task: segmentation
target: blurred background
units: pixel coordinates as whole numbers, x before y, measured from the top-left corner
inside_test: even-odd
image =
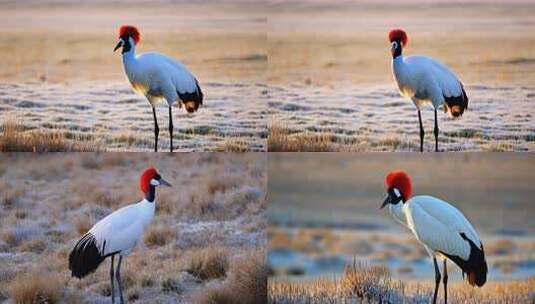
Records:
[[[406,281],[430,281],[434,276],[432,261],[423,248],[407,230],[394,222],[387,209],[379,210],[385,194],[384,178],[389,171],[396,169],[405,170],[412,177],[414,195],[426,194],[440,198],[454,205],[463,212],[480,234],[484,243],[489,269],[489,281],[523,280],[535,276],[535,222],[533,216],[535,209],[535,158],[533,154],[510,153],[477,153],[433,154],[386,153],[270,153],[268,161],[268,217],[270,225],[268,231],[268,261],[273,271],[272,281],[309,281],[321,278],[338,278],[342,276],[345,266],[354,261],[370,266],[385,266],[392,278]],[[462,277],[457,267],[449,266],[450,281],[459,281]]]

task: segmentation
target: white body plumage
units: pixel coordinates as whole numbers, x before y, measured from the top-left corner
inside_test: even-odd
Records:
[[[117,252],[123,256],[130,254],[143,235],[144,231],[153,219],[155,212],[155,203],[143,199],[141,202],[123,207],[115,211],[102,219],[91,228],[88,233],[92,235],[96,241],[96,245],[101,255],[104,256]]]
[[[431,103],[436,110],[445,102],[445,98],[452,97],[463,96],[463,90],[461,82],[457,76],[446,66],[440,62],[430,57],[417,55],[411,56],[405,56],[401,55],[392,59],[392,69],[394,78],[399,88],[400,93],[404,96],[410,98],[418,109],[424,104]]]
[[[451,256],[457,256],[466,261],[470,258],[471,245],[461,236],[461,232],[478,247],[482,251],[482,246],[480,238],[471,224],[461,212],[455,207],[440,199],[430,196],[414,196],[404,203],[389,206],[390,212],[395,219],[409,229],[423,245],[431,256],[444,253]]]
[[[179,95],[186,94],[194,94],[199,90],[197,81],[193,74],[181,63],[174,59],[162,54],[154,52],[143,53],[139,55],[135,56],[135,43],[131,37],[130,40],[131,49],[123,54],[123,65],[125,73],[135,92],[146,97],[153,106],[159,101],[165,100],[169,106],[173,105],[176,101],[182,101]]]

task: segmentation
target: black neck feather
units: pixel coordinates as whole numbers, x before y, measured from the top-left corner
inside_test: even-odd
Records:
[[[149,191],[145,193],[145,199],[150,202],[154,202],[155,198],[155,191],[156,187],[154,185],[150,184],[149,187]]]

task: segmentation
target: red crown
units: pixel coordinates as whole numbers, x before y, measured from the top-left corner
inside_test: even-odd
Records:
[[[412,195],[412,187],[411,180],[407,173],[403,171],[391,171],[386,177],[385,182],[388,189],[395,188],[399,190],[403,195],[405,200],[408,200]]]
[[[408,37],[406,33],[403,29],[393,29],[389,31],[388,37],[390,42],[394,41],[395,40],[400,40],[403,48],[404,47],[408,44]]]
[[[145,193],[149,192],[150,188],[150,182],[157,174],[157,172],[155,168],[152,167],[147,169],[142,173],[140,180],[140,188],[143,193]]]
[[[137,28],[133,26],[127,25],[122,25],[119,30],[119,37],[125,36],[129,36],[133,38],[136,45],[140,40],[140,34]]]

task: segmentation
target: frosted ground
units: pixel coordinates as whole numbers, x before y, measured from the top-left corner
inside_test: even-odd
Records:
[[[150,105],[145,99],[133,93],[124,75],[120,53],[112,52],[117,40],[117,29],[122,24],[137,25],[141,33],[141,42],[136,49],[138,53],[152,51],[160,52],[182,61],[198,78],[205,97],[203,106],[195,114],[187,115],[183,109],[174,108],[175,139],[176,151],[262,151],[266,150],[267,124],[265,73],[267,64],[265,30],[265,14],[256,3],[248,1],[159,2],[155,5],[152,1],[118,2],[89,1],[82,4],[75,1],[5,1],[0,4],[0,56],[2,60],[0,71],[0,122],[16,120],[28,134],[34,131],[53,132],[73,143],[81,143],[96,150],[117,151],[153,151],[153,122]],[[160,151],[168,150],[168,110],[162,106],[158,111],[160,134]]]
[[[528,1],[509,1],[505,3],[493,1],[427,1],[419,0],[397,1],[319,1],[271,1],[268,12],[270,22],[268,82],[270,86],[270,124],[286,133],[288,142],[306,142],[309,138],[322,140],[321,151],[417,151],[419,144],[417,112],[409,99],[400,97],[391,73],[391,56],[386,35],[391,28],[402,27],[408,32],[409,43],[404,51],[404,55],[423,54],[436,58],[450,67],[463,81],[470,100],[469,109],[460,120],[452,120],[442,113],[438,113],[440,131],[440,149],[447,151],[535,151],[535,119],[529,108],[535,97],[535,24],[531,21],[535,11],[535,5]],[[433,113],[429,107],[422,112],[426,133],[426,151],[433,149]],[[307,149],[315,150],[311,144]]]
[[[4,113],[4,117],[21,121],[27,131],[37,129],[42,131],[61,132],[69,139],[77,141],[88,141],[99,147],[108,151],[152,151],[154,143],[154,126],[151,107],[146,99],[135,94],[124,81],[112,84],[96,83],[77,84],[68,86],[57,84],[0,84],[0,90],[4,93],[0,98],[0,112]],[[254,151],[264,151],[265,145],[267,118],[262,106],[265,102],[262,93],[266,89],[261,85],[243,84],[207,83],[204,86],[204,93],[207,97],[202,108],[196,113],[190,115],[176,105],[173,109],[175,148],[181,151],[209,151],[226,150],[228,145],[237,145],[239,149]],[[167,105],[162,104],[156,109],[160,129],[159,146],[160,151],[167,151],[169,146],[168,119]]]
[[[328,137],[334,149],[350,151],[419,151],[419,129],[417,112],[411,101],[399,95],[395,87],[389,86],[379,86],[342,88],[338,89],[305,87],[301,86],[289,87],[270,87],[270,120],[276,125],[283,126],[289,134],[321,134]],[[438,114],[439,122],[439,149],[445,151],[535,151],[535,115],[528,111],[535,97],[535,87],[515,86],[492,86],[470,85],[466,87],[470,94],[469,108],[460,120],[451,118],[440,110]],[[426,133],[424,149],[431,152],[434,148],[434,138],[433,134],[434,118],[432,107],[428,106],[421,112]]]
[[[247,297],[265,293],[266,273],[264,264],[266,239],[265,196],[265,157],[260,153],[220,154],[188,153],[160,156],[156,154],[126,153],[50,153],[42,154],[20,153],[0,156],[0,187],[2,194],[0,204],[0,303],[34,303],[37,296],[51,303],[109,303],[109,259],[103,262],[97,271],[81,280],[72,277],[68,268],[68,255],[79,238],[102,217],[123,206],[140,200],[139,172],[149,166],[154,166],[174,187],[157,189],[155,218],[132,254],[126,258],[122,267],[125,296],[129,303],[211,303],[209,297],[216,299],[229,294],[228,290],[240,290],[241,296]]]

